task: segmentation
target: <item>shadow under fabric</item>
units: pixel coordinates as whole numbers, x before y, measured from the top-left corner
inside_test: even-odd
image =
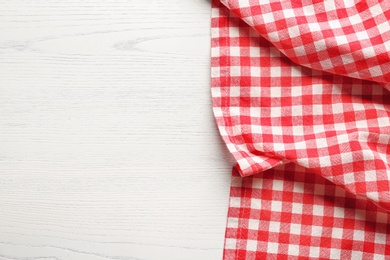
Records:
[[[329,259],[390,259],[390,253],[390,71],[390,3],[385,1],[294,1],[212,0],[212,22],[211,69],[213,110],[222,138],[238,163],[233,171],[228,218],[225,239],[224,259],[292,259],[296,258]]]

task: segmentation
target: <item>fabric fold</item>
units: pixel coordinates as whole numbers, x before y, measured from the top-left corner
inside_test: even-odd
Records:
[[[223,259],[387,259],[390,255],[390,132],[390,92],[386,90],[389,82],[389,4],[385,1],[344,1],[338,2],[330,0],[302,1],[268,0],[212,0],[211,84],[213,110],[221,136],[238,163],[233,171]]]
[[[386,1],[297,1],[275,0],[263,1],[251,0],[247,1],[237,0],[222,0],[221,2],[240,18],[276,47],[281,52],[294,62],[300,65],[329,73],[378,82],[388,86],[390,82],[390,3]]]
[[[390,80],[388,50],[390,40],[390,23],[382,17],[389,17],[389,4],[381,2],[375,5],[366,5],[366,9],[354,6],[345,2],[344,7],[334,1],[317,1],[314,5],[304,1],[299,5],[294,1],[255,1],[223,0],[222,3],[230,8],[232,13],[227,8],[215,10],[226,15],[213,19],[212,60],[212,92],[214,113],[220,132],[230,151],[237,160],[237,168],[242,176],[249,176],[290,162],[305,168],[344,188],[353,194],[367,198],[386,210],[390,210],[390,93],[382,85]],[[365,39],[359,38],[363,31],[379,41],[368,45]],[[342,33],[349,44],[357,41],[346,49],[337,41],[341,36],[335,32]],[[326,43],[331,41],[340,51],[333,58],[329,58],[334,51]],[[327,19],[321,16],[319,10],[327,10]],[[365,27],[366,19],[374,24],[369,28]],[[328,37],[323,33],[330,30],[334,33]],[[351,27],[361,30],[349,34]],[[312,26],[319,27],[319,31],[312,31]],[[340,17],[340,13],[347,12],[346,17]],[[328,67],[321,66],[325,61],[329,63]],[[362,28],[355,21],[361,21]],[[340,28],[332,28],[337,23]],[[318,45],[317,41],[326,41]],[[315,13],[307,12],[308,8]],[[312,53],[318,56],[315,60]],[[344,70],[339,68],[344,64]]]

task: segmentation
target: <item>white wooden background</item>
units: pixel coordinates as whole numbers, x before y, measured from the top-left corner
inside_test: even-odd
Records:
[[[0,259],[221,259],[225,227],[232,160],[219,137],[211,111],[209,70],[210,36],[210,2],[206,0],[83,0],[0,0]]]

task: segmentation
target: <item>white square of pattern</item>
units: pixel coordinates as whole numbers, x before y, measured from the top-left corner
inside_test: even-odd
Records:
[[[299,164],[300,165],[304,167],[309,167],[309,159],[307,158],[298,158],[297,161]],[[303,143],[305,142],[300,142]]]
[[[311,235],[317,237],[321,237],[322,233],[322,226],[317,226],[313,225],[312,228]]]
[[[315,258],[319,257],[320,252],[320,248],[318,247],[310,247],[309,256]]]
[[[292,106],[291,109],[291,115],[294,116],[302,116],[303,114],[303,107],[300,105],[296,105],[298,106]],[[298,126],[296,127],[300,127],[302,126]]]
[[[377,233],[379,232],[375,233],[375,237],[374,240],[376,244],[386,244],[387,234],[383,233]]]
[[[324,216],[324,207],[321,205],[313,205],[313,215],[322,216]]]
[[[292,213],[298,214],[302,214],[303,205],[300,203],[292,203]]]
[[[322,30],[319,24],[317,23],[308,23],[308,26],[311,32],[315,32],[320,31]]]
[[[254,24],[253,16],[246,16],[248,17],[244,17],[242,18],[248,25],[253,26]]]
[[[288,255],[294,256],[298,256],[299,254],[299,245],[290,244],[288,248]]]
[[[260,49],[262,48],[256,47],[249,47],[249,51],[250,57],[259,57],[260,55]]]
[[[274,41],[278,42],[280,40],[279,35],[280,34],[276,31],[277,32],[270,32],[268,35],[268,36],[272,42]],[[272,52],[271,55],[272,57]]]
[[[232,56],[239,57],[240,55],[240,47],[231,47],[229,48],[230,52],[231,57]]]
[[[296,150],[303,149],[301,150],[306,149],[306,142],[304,141],[300,142],[296,142],[295,144],[295,148],[298,149]],[[306,159],[304,158],[299,158],[302,159]]]
[[[253,252],[257,251],[257,242],[256,240],[252,240],[248,239],[247,241],[246,250],[249,251],[253,251]]]
[[[384,255],[374,254],[373,255],[373,259],[378,260],[385,260],[385,256]]]
[[[259,178],[255,178],[254,180],[253,178],[252,188],[256,188],[261,189],[263,186],[263,179]]]
[[[301,225],[299,224],[294,224],[294,223],[290,225],[290,232],[291,234],[295,234],[297,235],[301,234]]]
[[[372,77],[374,77],[382,75],[382,70],[380,65],[376,65],[378,66],[371,67],[367,69],[369,70]]]
[[[288,28],[289,36],[292,38],[300,35],[300,33],[299,26],[292,26],[294,27],[290,27]]]
[[[240,76],[241,74],[241,67],[239,66],[231,66],[230,69],[230,76]]]
[[[240,0],[240,8],[250,7],[250,0]],[[226,1],[227,3],[230,1]],[[223,0],[222,2],[224,2]]]
[[[291,76],[294,77],[300,77],[302,76],[302,72],[300,67],[294,66],[292,66],[291,69]],[[297,89],[299,89],[297,88],[301,89],[301,87],[294,87]],[[294,88],[293,86],[292,88]]]
[[[344,6],[346,8],[354,7],[356,3],[355,0],[343,0]]]
[[[349,42],[347,37],[344,35],[338,35],[334,37],[336,38],[335,39],[338,45],[348,44],[347,43]]]
[[[345,164],[353,162],[353,153],[351,152],[347,153],[342,153],[341,156],[341,160],[343,164]]]
[[[220,56],[220,48],[218,47],[212,47],[211,50],[211,55],[214,57]],[[215,68],[219,69],[219,67],[213,67],[211,68]]]
[[[234,125],[232,128],[233,135],[237,136],[242,134],[241,127],[241,125]]]
[[[331,28],[333,29],[337,29],[342,28],[342,26],[339,20],[335,19],[337,20],[331,20],[328,22]]]
[[[312,105],[313,111],[313,115],[323,115],[323,105]]]
[[[251,219],[249,219],[248,224],[248,228],[251,230],[258,230],[259,228],[259,220]]]
[[[281,67],[271,67],[270,70],[270,76],[273,77],[280,77],[281,75]]]
[[[293,9],[283,9],[283,13],[285,18],[290,18],[295,17],[295,14]]]
[[[314,10],[314,6],[312,5],[306,5],[303,7],[303,11],[306,17],[307,16],[311,16],[315,15],[316,11]]]
[[[250,69],[250,76],[255,77],[260,77],[261,73],[261,68],[256,66],[251,66]]]
[[[229,93],[230,97],[239,97],[240,95],[240,88],[238,87],[230,87],[230,95]]]
[[[341,239],[343,236],[343,229],[341,228],[332,228],[332,238],[339,239]]]
[[[323,148],[328,146],[328,143],[326,138],[317,138],[319,139],[315,139],[316,144],[317,148]]]
[[[281,212],[282,210],[282,202],[280,201],[272,201],[271,204],[271,210],[277,212]]]
[[[238,218],[228,218],[227,227],[230,228],[238,228]]]
[[[213,38],[218,38],[219,37],[220,29],[218,28],[211,28],[211,34]]]
[[[251,132],[254,134],[259,134],[263,133],[262,128],[261,126],[255,125],[253,124],[249,127],[251,127]]]
[[[218,67],[212,67],[211,70],[211,77],[216,78],[220,78],[220,68]],[[219,90],[218,88],[214,88],[214,89],[218,89]],[[219,95],[220,97],[220,94]]]
[[[304,46],[297,46],[293,48],[296,55],[298,56],[302,56],[306,55],[306,51]]]
[[[274,142],[273,145],[274,150],[277,151],[282,151],[286,150],[286,148],[284,144],[285,143],[280,143]]]
[[[378,180],[376,171],[372,170],[373,171],[365,171],[364,174],[364,178],[367,183],[372,182],[374,182]],[[370,159],[374,159],[374,157],[373,155]],[[370,158],[365,158],[363,159],[370,160],[368,159]]]
[[[241,205],[241,199],[238,197],[232,197],[230,200],[230,207],[234,207],[239,208]]]
[[[269,230],[270,232],[274,232],[278,233],[280,230],[280,222],[278,222],[270,221],[269,224]]]
[[[357,35],[358,40],[368,39],[370,38],[367,32],[368,31],[358,31],[360,32],[356,32],[356,37]]]
[[[365,241],[365,233],[364,231],[355,229],[353,232],[353,239],[356,241]]]
[[[272,86],[270,89],[270,96],[273,97],[281,97],[282,93],[282,88],[277,86]]]
[[[332,112],[335,113],[339,113],[343,112],[344,108],[343,110],[343,104],[341,103],[334,103],[336,104],[332,104]]]
[[[215,108],[214,106],[213,110],[213,114],[214,112],[215,117],[221,117],[223,115],[222,110],[221,108]],[[216,96],[214,95],[213,95],[214,97]],[[213,89],[212,92],[214,91]]]
[[[238,160],[237,161],[237,162],[242,170],[249,168],[251,166],[247,159],[243,158]]]
[[[261,201],[262,200],[258,199],[251,198],[251,209],[260,209],[261,205]]]
[[[352,173],[347,173],[349,174],[344,174],[343,177],[344,183],[345,185],[354,183],[355,181],[354,174]]]
[[[343,218],[345,217],[344,208],[338,207],[334,207],[333,210],[333,217],[338,218]]]
[[[339,249],[331,248],[330,251],[330,259],[342,259],[340,258],[341,256],[341,250]],[[375,257],[374,259],[376,259]]]
[[[294,126],[292,127],[293,135],[297,136],[298,135],[303,135],[304,131],[303,126],[301,126],[297,125],[299,126]],[[298,116],[303,114],[294,114],[294,116]]]
[[[282,135],[283,133],[282,127],[276,126],[274,128],[273,126],[272,132],[273,130],[273,134],[278,135]]]
[[[267,23],[271,23],[275,21],[275,20],[273,12],[267,12],[269,13],[264,13],[262,14],[263,20]]]
[[[353,56],[350,54],[343,54],[341,57],[342,60],[344,64],[349,64],[354,62],[355,61]]]
[[[250,90],[250,96],[253,97],[260,97],[261,92],[261,88],[259,87],[251,87]]]
[[[296,193],[303,193],[304,191],[304,187],[306,185],[302,182],[295,182],[293,185],[293,192]]]
[[[325,1],[324,4],[324,8],[326,12],[330,12],[336,10],[336,6],[334,2],[335,1]]]
[[[250,111],[250,116],[255,118],[260,117],[260,108],[258,107],[251,107],[249,111]]]
[[[378,201],[379,199],[379,193],[377,192],[367,192],[366,195],[367,193],[367,198],[368,198],[374,201]]]
[[[228,249],[236,249],[237,240],[235,239],[230,238],[226,238],[225,241],[225,248]]]
[[[333,67],[333,65],[330,59],[324,59],[326,60],[322,60],[321,59],[320,64],[323,69],[329,69]]]
[[[327,49],[326,41],[323,39],[313,42],[314,45],[317,52]]]
[[[328,167],[332,165],[330,156],[321,156],[319,161],[320,163],[320,167]]]
[[[313,133],[324,133],[325,131],[325,126],[323,125],[314,125],[313,128]]]
[[[272,189],[276,191],[283,191],[284,187],[283,189],[284,185],[284,182],[280,180],[273,180],[272,185]]]
[[[313,84],[312,87],[312,93],[313,95],[318,94],[323,94],[324,86],[321,84]]]
[[[359,251],[351,251],[351,259],[364,259],[363,256],[363,252]]]
[[[388,24],[388,21],[385,22],[380,24],[376,26],[376,27],[380,33],[381,34],[383,34],[389,31],[390,31],[390,28]]]
[[[366,108],[364,104],[360,103],[352,103],[353,109],[355,111],[364,111]]]
[[[236,27],[229,27],[229,36],[232,37],[239,37],[240,35],[240,29]]]
[[[269,242],[267,248],[267,252],[270,253],[277,253],[278,251],[278,243]]]
[[[351,25],[362,24],[362,20],[359,13],[356,14],[348,17],[351,24]],[[349,0],[352,2],[353,2],[353,0]]]
[[[368,128],[368,121],[366,120],[357,120],[356,123],[357,128],[366,129]],[[363,155],[363,157],[367,155],[365,152]],[[369,156],[371,155],[369,154],[368,154]]]

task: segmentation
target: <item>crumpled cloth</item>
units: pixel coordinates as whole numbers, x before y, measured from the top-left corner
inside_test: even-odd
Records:
[[[262,1],[246,0],[212,0],[212,19],[211,71],[213,110],[219,130],[229,150],[237,161],[233,176],[226,234],[224,259],[322,258],[327,259],[390,259],[390,228],[389,224],[390,194],[390,1],[337,1],[333,0],[299,1],[269,0]]]

